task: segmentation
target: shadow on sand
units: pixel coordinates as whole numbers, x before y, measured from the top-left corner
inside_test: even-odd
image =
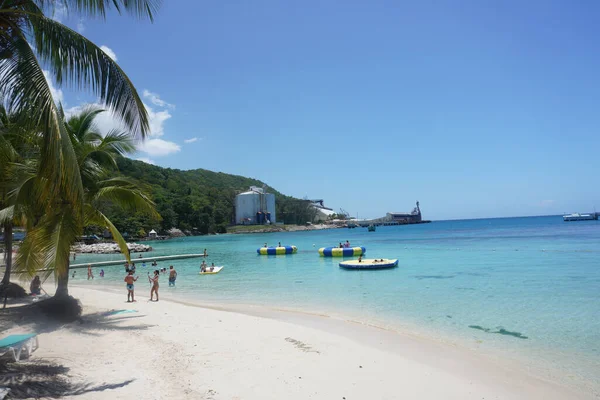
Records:
[[[126,380],[122,382],[97,385],[90,383],[72,380],[69,376],[69,368],[58,363],[38,358],[35,352],[30,359],[24,362],[16,363],[8,362],[4,359],[0,361],[0,387],[6,387],[11,389],[7,398],[13,399],[36,398],[58,398],[71,395],[78,395],[89,392],[97,392],[109,389],[115,389],[130,384],[134,380]],[[0,309],[0,332],[11,330],[24,332],[49,333],[63,329],[94,337],[101,336],[105,333],[113,331],[131,331],[146,330],[154,325],[139,323],[139,318],[145,316],[136,313],[118,314],[104,311],[85,314],[73,322],[65,323],[51,319],[35,303],[26,305]],[[39,346],[43,346],[42,340]]]
[[[105,390],[114,389],[126,386],[134,380],[127,380],[122,382],[109,384],[94,385],[87,383],[75,383],[68,379],[69,368],[50,362],[42,360],[35,360],[33,359],[28,362],[0,364],[0,386],[10,388],[9,399],[50,398],[60,398],[66,396],[70,396],[79,395],[90,392],[100,392]]]

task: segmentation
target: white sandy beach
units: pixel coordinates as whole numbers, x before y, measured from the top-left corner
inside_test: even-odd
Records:
[[[119,294],[110,289],[103,291],[73,287],[70,292],[82,301],[84,308],[83,320],[39,335],[40,347],[33,357],[55,362],[70,369],[68,375],[72,381],[104,390],[93,390],[68,398],[97,399],[346,399],[587,399],[594,396],[574,392],[567,388],[529,376],[518,368],[499,364],[466,350],[389,331],[326,317],[293,313],[273,313],[264,309],[247,308],[252,315],[208,308],[168,300],[169,294],[163,289],[163,300],[150,303],[145,292],[138,292],[138,303],[126,303],[125,291]],[[133,309],[137,312],[105,316],[106,310]],[[27,328],[15,325],[8,333]]]

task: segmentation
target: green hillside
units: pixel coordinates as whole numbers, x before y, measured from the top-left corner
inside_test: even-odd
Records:
[[[201,169],[183,171],[177,169],[165,168],[126,158],[119,158],[117,174],[133,178],[146,187],[162,217],[161,221],[154,220],[146,215],[129,213],[106,206],[103,210],[115,224],[120,231],[133,235],[143,236],[144,232],[154,229],[164,232],[173,227],[200,234],[215,233],[224,233],[234,218],[234,201],[236,193],[247,190],[251,186],[262,187],[264,183],[256,179]],[[283,195],[273,188],[267,186],[267,191],[276,195],[276,210],[278,222],[289,224],[302,224],[313,219],[314,213],[306,201]],[[98,227],[88,227],[88,233],[98,232]]]

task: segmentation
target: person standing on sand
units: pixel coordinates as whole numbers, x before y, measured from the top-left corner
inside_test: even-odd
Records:
[[[126,283],[126,287],[128,291],[127,302],[135,302],[134,295],[134,282],[137,281],[138,277],[134,277],[132,271],[129,271],[124,280]]]
[[[169,286],[175,286],[176,276],[177,278],[177,273],[173,266],[171,264],[169,274]]]
[[[41,283],[40,278],[37,274],[32,281],[30,285],[30,293],[33,295],[40,295],[41,293]]]
[[[152,284],[150,293],[151,297],[150,301],[154,301],[153,298],[154,292],[156,295],[156,299],[155,301],[159,302],[159,297],[158,293],[159,287],[159,275],[160,271],[156,270],[155,269],[154,274],[151,278],[148,271],[148,278],[150,283]]]
[[[88,264],[87,278],[89,281],[90,277],[93,281],[94,277],[92,269],[91,264]]]

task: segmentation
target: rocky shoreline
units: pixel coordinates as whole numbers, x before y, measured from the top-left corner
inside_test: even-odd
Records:
[[[248,229],[245,229],[241,226],[237,226],[235,231],[229,232],[227,233],[234,234],[263,233],[282,232],[312,231],[316,230],[333,229],[337,229],[343,227],[329,224],[317,224],[315,225],[283,225],[285,226],[277,225],[268,225],[262,226],[257,230],[255,225],[250,225]]]
[[[87,244],[79,243],[71,246],[71,251],[77,253],[85,253],[104,254],[108,254],[121,253],[120,247],[115,243],[101,243]],[[146,252],[152,251],[152,247],[148,245],[141,244],[135,243],[126,243],[131,253],[135,253]]]

